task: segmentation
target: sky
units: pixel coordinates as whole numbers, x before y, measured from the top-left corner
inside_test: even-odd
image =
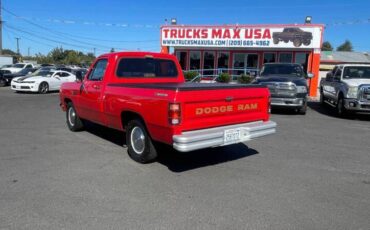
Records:
[[[126,50],[160,51],[160,26],[165,24],[166,19],[176,18],[179,24],[199,25],[250,24],[280,24],[303,23],[307,15],[312,16],[312,23],[325,24],[324,41],[329,41],[335,48],[347,39],[351,41],[355,51],[370,51],[370,0],[354,0],[350,1],[338,0],[311,0],[279,1],[275,0],[251,1],[244,0],[222,1],[214,0],[210,1],[192,0],[181,1],[147,0],[128,1],[124,0],[66,0],[60,1],[54,0],[1,0],[2,4],[3,34],[3,47],[16,51],[16,38],[19,38],[20,53],[24,55],[46,54],[52,49],[56,47],[79,50],[85,53],[95,51],[96,55],[108,52],[114,47],[116,51]]]

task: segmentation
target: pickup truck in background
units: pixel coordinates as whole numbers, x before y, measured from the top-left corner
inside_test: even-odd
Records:
[[[294,47],[300,47],[302,44],[306,46],[310,45],[313,37],[311,32],[306,32],[299,28],[293,28],[295,27],[291,28],[284,28],[282,32],[274,32],[272,36],[273,38],[273,44],[277,44],[281,41],[288,43],[289,41],[293,42]]]
[[[83,79],[72,83],[63,83],[60,92],[60,106],[66,113],[66,121],[70,131],[77,131],[83,128],[85,119],[115,129],[125,131],[125,137],[130,157],[137,162],[144,163],[153,161],[157,156],[157,143],[164,143],[179,151],[186,152],[201,149],[239,143],[270,134],[275,133],[276,123],[269,120],[269,92],[266,86],[249,85],[185,83],[184,77],[179,64],[175,56],[166,54],[142,52],[117,52],[103,55],[97,58]]]
[[[351,112],[363,112],[370,113],[370,65],[350,64],[336,65],[334,69],[327,74],[325,79],[322,79],[320,83],[320,100],[321,104],[328,104],[335,108],[338,115],[340,116],[344,116]]]
[[[16,73],[24,69],[32,69],[36,67],[31,63],[18,63],[11,66],[12,67],[3,68],[0,70],[10,71],[10,73]]]
[[[307,99],[308,93],[307,78],[312,78],[313,74],[310,73],[306,74],[300,64],[284,63],[266,63],[262,68],[259,76],[255,79],[253,83],[267,86],[270,90],[271,96],[271,105],[273,109],[279,107],[289,109],[295,109],[298,113],[303,115],[306,114],[307,108]]]

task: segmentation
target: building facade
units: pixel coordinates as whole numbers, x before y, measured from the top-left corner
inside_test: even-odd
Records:
[[[187,71],[191,70],[196,71],[205,76],[216,76],[222,72],[227,72],[236,78],[243,73],[257,73],[264,63],[275,62],[296,63],[300,63],[306,71],[314,74],[314,78],[310,80],[310,96],[316,96],[316,90],[318,82],[321,46],[324,25],[305,24],[299,25],[294,25],[238,25],[216,26],[174,25],[161,26],[161,40],[162,52],[169,52],[171,46],[174,50],[173,51],[177,57],[183,70]]]

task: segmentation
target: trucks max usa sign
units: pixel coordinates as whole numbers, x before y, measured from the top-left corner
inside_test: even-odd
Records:
[[[320,48],[321,44],[322,28],[318,26],[316,27],[295,27],[289,26],[285,27],[261,28],[257,27],[249,28],[242,27],[234,28],[214,28],[187,27],[181,26],[177,27],[171,26],[167,26],[161,28],[161,42],[162,46],[184,47],[233,47],[237,48],[248,47],[286,48],[300,48],[304,49],[311,48]]]

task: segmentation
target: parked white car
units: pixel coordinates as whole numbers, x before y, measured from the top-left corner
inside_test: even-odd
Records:
[[[40,69],[31,75],[21,77],[13,78],[11,85],[11,89],[17,92],[19,91],[26,92],[36,92],[44,94],[50,91],[58,91],[63,82],[72,82],[76,80],[76,76],[73,74],[65,71],[46,69]]]
[[[12,67],[2,68],[2,70],[7,70],[11,72],[12,73],[16,73],[24,69],[29,69],[27,68],[31,69],[35,67],[34,66],[32,63],[18,63],[11,66]]]

